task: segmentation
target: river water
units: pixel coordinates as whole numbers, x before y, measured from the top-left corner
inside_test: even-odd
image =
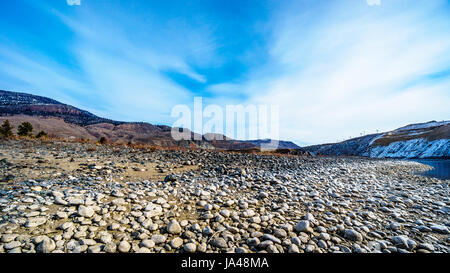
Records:
[[[434,167],[433,168],[432,170],[425,172],[419,174],[430,177],[435,177],[441,179],[450,179],[450,159],[415,159],[412,161],[414,161]]]

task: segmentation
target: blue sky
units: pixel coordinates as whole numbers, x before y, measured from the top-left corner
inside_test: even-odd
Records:
[[[450,119],[450,3],[446,1],[367,0],[329,1],[198,0],[194,1],[81,0],[81,5],[68,5],[66,0],[16,0],[0,2],[0,89],[26,92],[50,97],[108,118],[127,121],[141,121],[171,125],[175,120],[170,115],[172,107],[178,104],[192,105],[194,96],[202,96],[205,104],[280,105],[280,138],[303,145],[337,141],[367,133],[389,130],[411,123]]]

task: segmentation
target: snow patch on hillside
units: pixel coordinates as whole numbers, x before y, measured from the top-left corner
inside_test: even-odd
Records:
[[[378,146],[370,148],[370,157],[385,158],[416,158],[439,157],[450,157],[450,139],[443,139],[431,141],[422,138],[405,141],[400,141],[391,143],[387,146]]]
[[[431,122],[416,124],[407,125],[407,126],[396,129],[395,131],[410,130],[414,130],[428,128],[440,126],[448,124],[450,124],[450,121],[443,121],[439,122],[433,121]]]
[[[384,134],[380,134],[378,135],[372,139],[369,143],[369,146],[371,146],[375,141],[384,136]]]

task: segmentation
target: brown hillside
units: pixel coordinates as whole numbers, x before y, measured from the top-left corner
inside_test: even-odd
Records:
[[[34,133],[36,133],[42,130],[46,132],[50,136],[51,136],[69,139],[90,139],[94,140],[95,136],[91,135],[86,129],[80,126],[73,124],[66,123],[63,119],[59,118],[51,117],[44,117],[21,115],[16,115],[12,116],[0,116],[0,121],[2,124],[4,120],[8,119],[13,127],[13,131],[15,134],[20,123],[25,122],[29,122],[33,125]]]
[[[384,134],[384,136],[374,141],[373,146],[387,146],[391,143],[399,141],[405,141],[413,139],[421,138],[425,138],[431,141],[446,138],[450,138],[450,124],[434,127],[409,130],[395,130]]]

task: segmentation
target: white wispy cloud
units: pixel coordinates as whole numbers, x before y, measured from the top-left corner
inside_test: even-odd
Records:
[[[70,6],[75,6],[73,5],[80,6],[81,4],[81,0],[66,0],[66,3]]]
[[[366,0],[367,4],[370,6],[377,6],[381,5],[381,0]]]
[[[31,92],[38,95],[48,96],[54,99],[66,101],[68,103],[80,104],[81,102],[76,99],[77,96],[83,96],[88,94],[87,86],[83,84],[77,74],[41,54],[33,52],[27,52],[19,49],[13,44],[4,43],[0,48],[0,77],[3,87],[12,91],[18,91]]]
[[[392,129],[410,123],[428,121],[434,119],[448,119],[450,113],[449,78],[432,81],[418,82],[429,74],[448,69],[450,61],[450,36],[446,35],[444,30],[450,28],[450,22],[444,13],[439,13],[439,2],[430,3],[426,1],[406,8],[402,6],[393,7],[384,4],[375,12],[368,12],[362,8],[339,4],[321,11],[322,16],[317,18],[317,13],[303,12],[294,9],[290,12],[284,11],[274,22],[275,26],[271,49],[272,58],[274,62],[284,67],[284,73],[269,81],[253,78],[246,84],[259,86],[247,102],[256,104],[280,104],[280,130],[282,139],[302,140],[311,144],[330,142],[366,133]],[[240,88],[246,90],[245,84]]]
[[[377,1],[361,1],[331,1],[326,5],[312,4],[301,1],[284,2],[264,24],[262,32],[271,34],[266,45],[269,57],[268,63],[249,69],[249,73],[234,81],[214,82],[206,87],[204,104],[217,104],[223,106],[230,104],[278,105],[280,110],[279,138],[310,144],[332,142],[360,134],[393,129],[411,123],[450,118],[450,78],[444,73],[450,69],[450,37],[445,31],[450,28],[445,1],[383,1],[379,6]],[[3,37],[0,49],[0,79],[5,87],[21,91],[38,90],[43,95],[58,99],[109,118],[171,124],[170,109],[177,104],[192,105],[194,93],[170,79],[165,73],[174,71],[205,85],[209,84],[207,72],[199,73],[192,64],[209,69],[220,67],[226,57],[218,54],[213,28],[206,24],[190,25],[178,17],[159,23],[160,18],[136,17],[116,11],[111,17],[89,13],[89,9],[75,9],[69,17],[47,6],[40,7],[60,20],[73,34],[72,43],[67,49],[76,67],[67,67],[42,53],[26,50],[24,46],[6,43]]]
[[[75,69],[54,62],[43,53],[26,50],[15,44],[0,46],[0,70],[5,75],[3,85],[17,91],[29,91],[36,90],[41,95],[52,97],[109,118],[130,121],[146,121],[159,124],[170,124],[174,120],[170,116],[171,108],[177,104],[191,102],[192,92],[177,84],[166,75],[165,71],[174,71],[202,83],[207,82],[207,77],[198,73],[187,64],[185,52],[172,51],[162,46],[149,45],[150,41],[130,38],[131,26],[126,23],[129,15],[121,14],[123,20],[117,24],[99,14],[91,14],[82,9],[77,16],[69,17],[48,6],[37,6],[51,16],[55,16],[73,32],[73,43],[66,49],[79,67]],[[189,32],[181,34],[197,36],[198,47],[204,48],[205,52],[197,52],[200,59],[202,56],[211,57],[212,44],[201,45],[205,39],[201,39],[198,33]],[[133,25],[142,31],[146,27]],[[152,31],[152,35],[158,36],[156,31]],[[10,86],[5,80],[11,81]]]

